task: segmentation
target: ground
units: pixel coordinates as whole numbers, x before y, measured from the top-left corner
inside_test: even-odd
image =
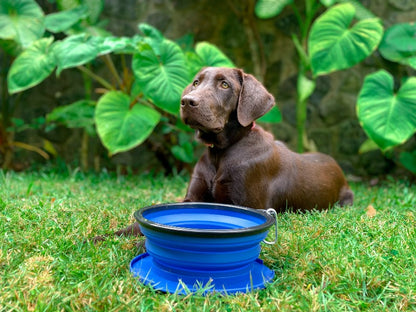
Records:
[[[278,241],[276,245],[263,245],[260,257],[276,274],[274,281],[264,290],[236,296],[223,296],[212,294],[204,297],[199,294],[184,296],[160,293],[140,284],[129,272],[129,262],[140,252],[135,245],[144,238],[114,237],[96,245],[84,242],[86,238],[111,232],[133,222],[133,211],[152,204],[180,201],[185,193],[188,176],[169,177],[150,175],[116,177],[109,174],[83,174],[78,171],[62,173],[44,171],[40,173],[22,173],[0,172],[0,236],[2,241],[0,252],[0,311],[138,311],[246,311],[294,310],[307,311],[342,311],[346,310],[391,311],[416,310],[416,280],[413,275],[416,264],[416,187],[405,181],[397,181],[392,178],[373,186],[364,182],[352,184],[356,200],[354,207],[336,207],[327,211],[301,214],[287,213],[278,216]]]

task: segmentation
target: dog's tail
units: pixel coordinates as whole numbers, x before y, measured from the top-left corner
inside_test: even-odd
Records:
[[[351,189],[347,186],[343,186],[341,189],[339,197],[339,202],[340,206],[353,205],[354,198],[354,194]]]

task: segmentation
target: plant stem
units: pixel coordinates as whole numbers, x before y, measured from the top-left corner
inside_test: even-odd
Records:
[[[309,68],[309,58],[307,54],[306,49],[304,46],[304,45],[305,44],[300,42],[298,37],[294,34],[292,34],[292,40],[293,42],[299,57],[299,61],[300,61],[299,67],[302,66],[305,68]]]
[[[298,24],[299,25],[301,34],[305,33],[304,32],[303,27],[303,18],[300,13],[295,3],[292,3],[291,6],[294,13],[296,17]]]
[[[9,59],[6,55],[3,55],[3,60],[1,76],[1,87],[2,105],[2,109],[0,119],[0,150],[3,154],[3,161],[2,168],[7,169],[10,165],[12,161],[13,156],[13,152],[10,145],[10,139],[12,134],[7,133],[7,129],[10,124],[10,114],[9,110],[10,102],[10,97],[7,92],[7,69],[10,66]]]
[[[9,125],[9,97],[7,91],[7,72],[6,68],[9,66],[7,58],[5,54],[4,54],[2,58],[3,58],[3,62],[2,66],[0,79],[1,83],[1,88],[2,106],[2,110],[0,118],[1,122],[0,126],[4,128],[4,132],[6,133],[6,129]]]
[[[18,142],[14,141],[12,144],[17,147],[19,147],[27,150],[32,151],[37,153],[47,160],[49,159],[49,155],[41,149],[35,146],[22,142]]]
[[[317,2],[314,0],[307,0],[306,3],[305,21],[304,24],[304,32],[302,35],[302,40],[306,42],[309,30],[313,19],[317,11],[320,6],[319,2]],[[305,47],[306,49],[306,44]]]
[[[82,72],[83,79],[84,83],[85,97],[86,100],[91,100],[92,88],[92,81],[90,76],[84,72]],[[89,67],[88,69],[90,70]]]
[[[115,87],[111,85],[111,84],[101,77],[95,74],[90,70],[84,66],[78,66],[77,68],[82,72],[86,74],[99,83],[107,89],[110,90],[115,90]]]
[[[124,92],[130,93],[131,91],[132,83],[134,79],[133,80],[133,76],[129,68],[126,64],[126,59],[124,54],[122,54],[120,55],[122,71],[124,88],[125,88]]]
[[[305,0],[305,18],[302,17],[295,4],[291,4],[300,28],[300,39],[294,34],[292,34],[292,39],[298,53],[299,63],[298,81],[301,76],[306,77],[307,72],[310,68],[309,57],[307,53],[307,38],[313,18],[320,5],[314,0]],[[297,87],[296,116],[297,125],[297,151],[302,154],[304,150],[304,139],[306,138],[305,129],[307,113],[307,98],[300,98],[299,84],[298,82]]]
[[[97,174],[100,170],[100,158],[97,152],[95,152],[94,155],[94,169],[96,173],[97,171]]]
[[[297,99],[296,106],[297,127],[297,151],[298,153],[302,153],[304,152],[304,148],[303,141],[305,129],[306,117],[307,111],[306,100],[302,100],[298,97]]]
[[[81,153],[80,157],[81,163],[81,168],[83,172],[86,172],[88,169],[88,160],[89,140],[89,136],[86,130],[84,129],[83,129],[81,145]]]
[[[84,127],[82,130],[82,137],[80,153],[80,158],[81,168],[83,172],[89,171],[88,170],[88,164],[89,142],[89,137],[88,133]],[[85,98],[87,100],[91,100],[92,88],[92,82],[91,77],[86,74],[87,73],[82,73],[84,82]]]
[[[104,55],[103,54],[102,58],[112,74],[116,80],[121,90],[122,89],[124,92],[123,87],[123,82],[117,71],[113,62],[111,58],[108,54]]]

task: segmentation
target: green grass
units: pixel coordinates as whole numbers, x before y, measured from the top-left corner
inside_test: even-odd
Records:
[[[356,183],[352,186],[357,197],[354,207],[332,209],[328,211],[303,214],[283,214],[278,217],[279,229],[278,245],[262,245],[261,259],[277,273],[273,283],[263,290],[242,295],[226,296],[214,294],[203,297],[199,295],[187,296],[160,293],[140,284],[131,275],[128,268],[130,260],[138,254],[136,243],[144,238],[124,238],[112,237],[96,246],[83,243],[84,239],[126,226],[133,221],[132,213],[141,207],[157,203],[179,201],[185,194],[187,179],[179,176],[171,178],[147,175],[126,177],[120,179],[107,175],[85,175],[76,172],[71,175],[61,175],[54,173],[0,173],[0,311],[199,311],[360,311],[403,311],[416,310],[416,187],[402,181],[387,181],[376,187]],[[371,204],[376,210],[376,216],[367,216],[366,207]]]

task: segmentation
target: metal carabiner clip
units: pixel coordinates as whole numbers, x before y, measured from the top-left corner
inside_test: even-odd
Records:
[[[267,211],[265,212],[274,217],[275,221],[275,236],[274,241],[271,242],[264,239],[263,242],[269,245],[272,245],[276,243],[277,242],[278,234],[277,214],[277,212],[272,208],[270,208],[266,210]]]

